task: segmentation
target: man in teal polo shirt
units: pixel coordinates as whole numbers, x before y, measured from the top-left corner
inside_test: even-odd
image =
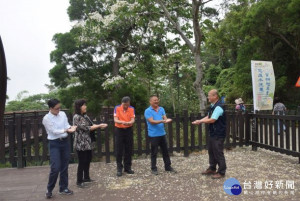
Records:
[[[160,146],[162,152],[164,164],[165,164],[165,170],[171,172],[175,173],[176,171],[171,167],[171,163],[168,151],[167,141],[165,136],[166,134],[164,127],[164,123],[169,123],[173,120],[167,118],[165,111],[163,107],[159,107],[159,100],[157,96],[153,95],[154,96],[151,96],[149,101],[150,103],[150,107],[146,109],[144,115],[147,123],[148,131],[148,135],[150,139],[151,145],[151,168],[152,172],[154,175],[158,175],[157,167],[156,164],[157,160],[158,146]]]
[[[223,151],[224,147],[224,143],[226,136],[226,116],[225,111],[222,104],[219,99],[218,91],[215,89],[211,89],[208,94],[208,99],[211,104],[208,115],[200,120],[196,120],[191,124],[199,124],[204,123],[209,124],[209,135],[208,144],[209,164],[209,168],[202,173],[202,175],[212,175],[212,179],[219,179],[225,177],[226,167],[227,169],[225,158]],[[216,167],[218,164],[218,171],[216,171]]]

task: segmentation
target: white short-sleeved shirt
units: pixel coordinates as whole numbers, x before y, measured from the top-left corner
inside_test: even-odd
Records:
[[[71,127],[68,122],[67,116],[66,116],[65,112],[61,111],[56,115],[54,115],[50,112],[44,116],[43,120],[42,122],[45,127],[46,131],[48,135],[47,139],[49,140],[53,140],[66,137],[69,135],[64,131],[67,129]]]

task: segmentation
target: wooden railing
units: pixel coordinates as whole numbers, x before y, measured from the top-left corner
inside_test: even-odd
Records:
[[[267,115],[230,112],[226,112],[227,124],[225,147],[247,146],[252,145],[254,151],[259,147],[265,148],[298,157],[300,160],[299,141],[299,132],[300,116],[289,116]],[[26,166],[28,162],[35,162],[40,165],[49,160],[48,145],[47,134],[42,124],[42,118],[46,112],[39,115],[27,116],[29,115],[16,114],[13,119],[6,119],[3,133],[6,140],[0,142],[0,162],[3,163],[9,162],[12,167],[22,167]],[[181,115],[177,114],[174,116],[167,116],[173,119],[172,123],[166,125],[167,136],[170,154],[182,151],[186,157],[193,151],[198,151],[203,149],[207,149],[208,131],[208,125],[202,124],[196,126],[190,123],[196,119],[204,118],[199,114],[189,114],[185,110]],[[104,130],[98,129],[96,132],[96,139],[94,153],[94,158],[104,159],[108,164],[114,155],[115,146],[114,131],[114,124],[110,114],[106,113],[93,118],[95,123],[106,122],[109,126]],[[134,154],[139,156],[143,154],[150,154],[150,147],[146,123],[143,116],[137,114],[134,126]],[[73,150],[73,136],[71,133],[68,138],[72,152],[71,157],[72,160],[76,159],[76,155]],[[278,131],[277,120],[279,124],[280,131],[278,136]],[[68,115],[71,124],[72,115]],[[286,130],[283,129],[285,124]]]
[[[259,147],[267,149],[278,152],[283,153],[297,157],[299,157],[299,164],[300,162],[300,153],[299,149],[300,145],[300,133],[299,129],[300,121],[300,116],[273,115],[261,114],[251,114],[252,124],[252,138],[250,142],[254,151]]]

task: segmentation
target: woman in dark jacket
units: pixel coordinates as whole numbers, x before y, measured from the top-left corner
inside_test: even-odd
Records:
[[[86,114],[87,109],[86,102],[84,99],[80,99],[75,101],[74,105],[75,109],[75,114],[73,118],[73,125],[78,127],[77,128],[75,132],[74,144],[74,148],[77,152],[78,158],[77,181],[77,183],[76,183],[78,187],[84,187],[84,182],[91,182],[94,180],[91,180],[89,173],[90,164],[92,157],[92,149],[93,147],[90,132],[95,130],[99,128],[103,128],[107,127],[107,124],[94,124]]]

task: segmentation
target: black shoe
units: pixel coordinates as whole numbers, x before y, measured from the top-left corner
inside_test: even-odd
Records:
[[[85,183],[88,183],[95,182],[95,180],[88,178],[90,179],[83,179],[84,184]]]
[[[78,188],[84,188],[85,186],[83,182],[77,182],[76,184]]]
[[[48,192],[48,190],[45,195],[46,199],[49,199],[53,197],[52,192]]]
[[[126,172],[128,174],[134,174],[134,171],[130,169],[128,170],[124,170],[124,172]]]
[[[152,174],[157,175],[158,175],[158,171],[156,170],[152,170]]]
[[[178,172],[172,168],[171,166],[170,168],[166,169],[167,172],[176,173]]]
[[[72,195],[73,193],[73,191],[67,188],[65,190],[61,191],[59,191],[59,194],[66,195]]]
[[[117,171],[117,174],[115,174],[119,177],[122,176],[122,172],[121,171]]]

